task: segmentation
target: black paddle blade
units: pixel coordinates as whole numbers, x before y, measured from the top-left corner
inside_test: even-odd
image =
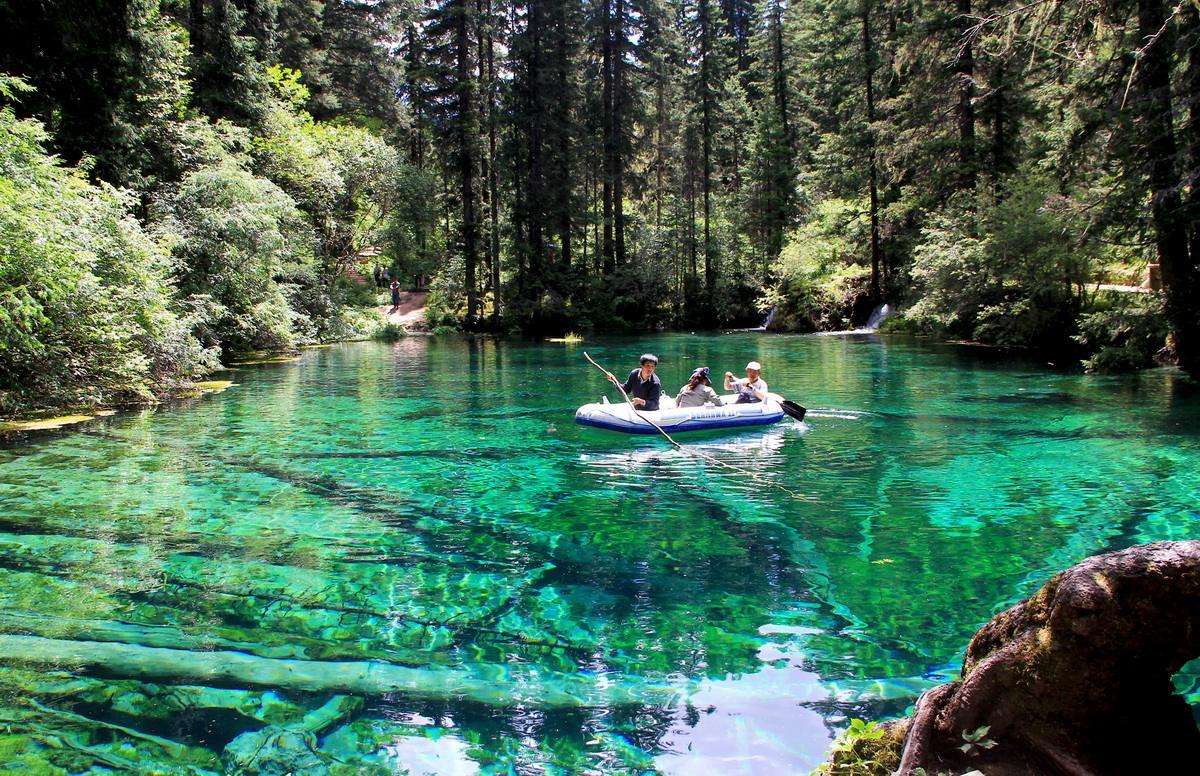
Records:
[[[782,409],[787,415],[799,421],[803,421],[806,414],[806,408],[793,401],[784,399],[780,403]]]

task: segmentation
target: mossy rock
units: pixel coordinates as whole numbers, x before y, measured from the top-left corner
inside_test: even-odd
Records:
[[[50,430],[94,419],[94,415],[72,414],[61,416],[37,419],[17,421],[5,421],[0,424],[0,432],[20,432]]]
[[[235,385],[234,381],[228,380],[213,380],[209,381],[199,381],[192,384],[202,393],[219,393]]]
[[[244,366],[270,364],[277,364],[294,363],[301,359],[301,355],[277,355],[257,358],[251,357],[244,360],[233,361],[230,365],[239,367]]]

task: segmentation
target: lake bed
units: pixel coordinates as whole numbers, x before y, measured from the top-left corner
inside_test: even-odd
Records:
[[[890,336],[781,336],[746,333],[599,339],[581,345],[411,337],[394,344],[352,343],[308,352],[296,363],[246,367],[231,373],[233,388],[181,405],[116,415],[0,448],[0,715],[9,727],[0,745],[27,760],[231,771],[277,760],[298,772],[571,773],[807,773],[850,718],[885,719],[904,714],[922,690],[953,677],[971,634],[994,613],[1036,590],[1050,575],[1087,556],[1154,540],[1200,537],[1200,392],[1169,369],[1120,378],[1088,376],[1002,360],[987,352]],[[751,481],[653,438],[636,438],[577,427],[572,412],[611,388],[582,358],[582,349],[623,377],[643,350],[658,353],[664,386],[673,393],[702,364],[718,375],[757,359],[772,389],[809,407],[806,423],[680,437],[687,446],[758,475]],[[74,643],[107,645],[99,658],[38,658]],[[244,672],[213,671],[211,652],[246,657]],[[1176,682],[1200,706],[1197,671],[1187,670]]]

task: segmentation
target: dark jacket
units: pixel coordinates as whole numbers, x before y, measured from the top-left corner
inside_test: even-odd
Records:
[[[656,374],[652,374],[649,380],[643,381],[640,369],[635,369],[630,374],[624,386],[625,392],[632,398],[636,397],[642,399],[646,402],[645,406],[637,408],[648,411],[657,411],[662,390],[661,382]]]

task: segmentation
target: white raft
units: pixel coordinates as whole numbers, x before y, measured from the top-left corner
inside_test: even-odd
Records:
[[[765,402],[736,404],[736,395],[721,396],[724,405],[681,408],[674,406],[673,398],[662,397],[659,410],[636,412],[628,403],[612,404],[605,397],[602,402],[583,405],[576,411],[575,422],[581,425],[632,434],[654,434],[659,433],[648,420],[670,433],[775,424],[786,415],[776,395],[770,394]]]

